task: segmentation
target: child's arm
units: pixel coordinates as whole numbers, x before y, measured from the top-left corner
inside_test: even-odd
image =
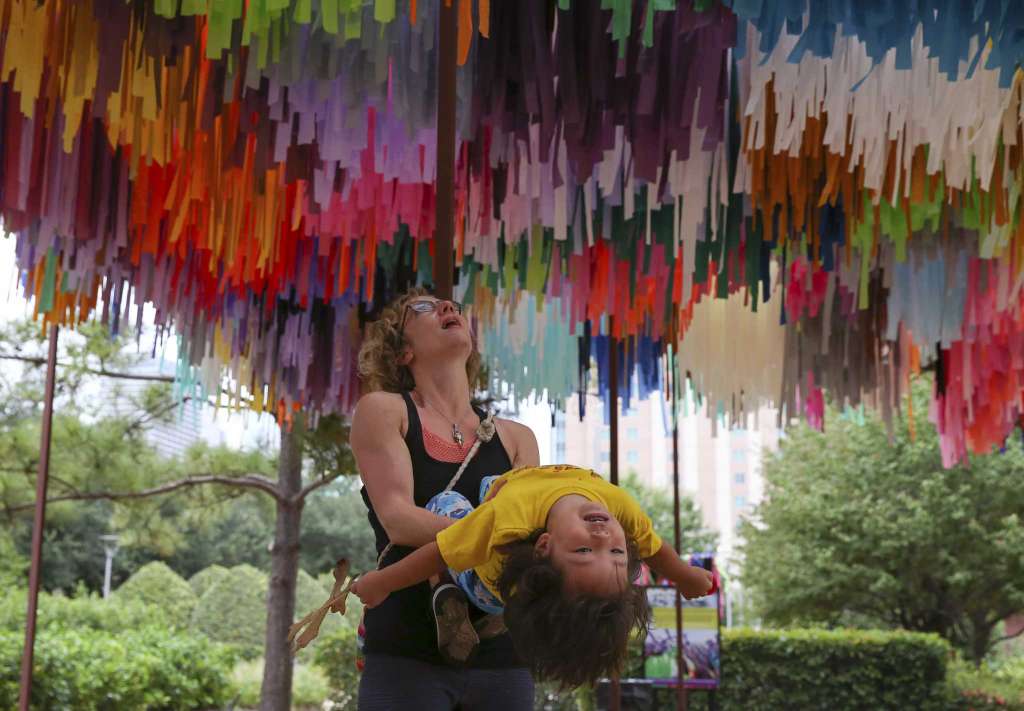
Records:
[[[692,566],[682,560],[675,550],[667,543],[663,542],[659,550],[652,556],[643,561],[660,574],[673,582],[679,591],[687,599],[701,597],[710,593],[713,587],[713,575],[705,569]]]
[[[377,606],[391,593],[426,580],[445,571],[447,567],[436,542],[431,542],[398,561],[380,570],[371,571],[360,576],[352,587],[352,591],[361,599],[365,606],[371,608]]]

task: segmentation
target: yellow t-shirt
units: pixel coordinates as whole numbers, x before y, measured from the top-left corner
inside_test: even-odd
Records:
[[[503,557],[496,549],[500,546],[527,538],[534,531],[545,526],[549,510],[558,499],[571,494],[578,494],[603,505],[620,523],[628,539],[636,543],[641,559],[653,556],[663,544],[654,530],[650,519],[626,491],[609,483],[592,471],[567,465],[519,468],[504,474],[493,486],[504,480],[504,486],[489,500],[483,503],[467,516],[438,533],[436,539],[442,556],[449,567],[459,572],[473,568],[487,588],[497,596],[496,582],[501,570]]]

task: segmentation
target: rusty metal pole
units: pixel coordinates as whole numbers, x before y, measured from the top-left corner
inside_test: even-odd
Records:
[[[618,469],[618,419],[619,411],[618,352],[618,342],[614,330],[614,317],[610,315],[608,319],[609,341],[609,365],[610,429],[610,462],[609,473],[611,483],[617,486],[619,482]],[[621,692],[619,679],[616,675],[610,680],[609,691],[609,711],[620,711],[621,705]]]
[[[673,339],[671,345],[671,356],[669,366],[671,381],[672,443],[673,493],[674,523],[674,545],[677,552],[682,556],[681,543],[679,460],[678,388],[677,351],[678,345],[673,327]],[[677,593],[675,597],[676,629],[676,661],[677,665],[676,690],[677,709],[683,711],[687,709],[688,701],[684,681],[683,636],[683,616],[681,596]]]
[[[442,299],[451,299],[453,294],[454,252],[454,182],[455,158],[456,90],[457,30],[457,15],[452,0],[439,0],[439,21],[436,159],[437,163],[436,196],[436,221],[434,237],[435,252],[433,265],[434,295]]]
[[[50,330],[43,417],[41,431],[40,457],[38,467],[31,553],[28,602],[24,645],[22,658],[19,700],[19,711],[29,711],[33,671],[34,646],[35,640],[38,596],[41,576],[42,545],[49,471],[49,460],[55,381],[58,334],[58,325],[52,324]]]

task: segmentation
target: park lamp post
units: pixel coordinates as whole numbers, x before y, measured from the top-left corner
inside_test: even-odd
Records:
[[[112,567],[112,561],[118,550],[119,536],[115,534],[100,535],[99,540],[103,543],[105,554],[105,562],[103,592],[103,598],[107,599],[110,595]]]

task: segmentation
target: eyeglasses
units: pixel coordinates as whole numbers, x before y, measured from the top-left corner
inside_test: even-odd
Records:
[[[450,300],[433,300],[423,299],[409,302],[403,312],[399,330],[400,335],[404,333],[404,325],[406,321],[406,313],[410,309],[419,314],[423,314],[435,312],[439,308],[441,304],[448,303],[460,316],[463,312],[463,304]]]

